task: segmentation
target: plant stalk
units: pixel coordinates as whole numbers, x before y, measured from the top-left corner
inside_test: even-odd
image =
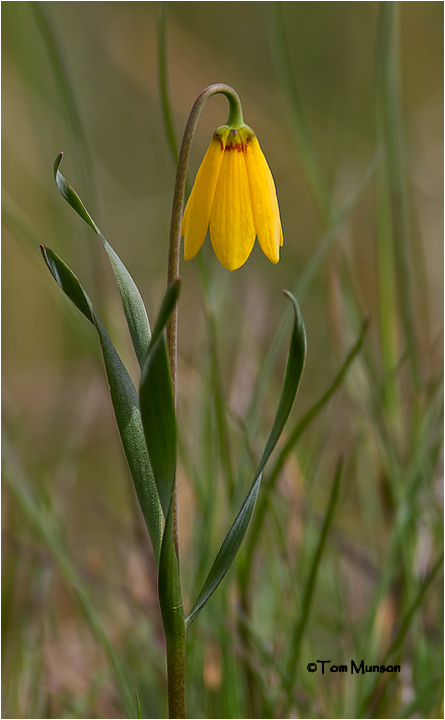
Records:
[[[217,83],[209,86],[202,91],[195,102],[190,113],[183,136],[179,157],[175,183],[171,221],[168,266],[168,284],[179,276],[180,256],[181,223],[183,213],[187,171],[190,154],[191,146],[199,118],[207,100],[215,94],[224,94],[230,102],[229,122],[242,122],[241,102],[235,90],[223,83]],[[176,307],[167,326],[167,341],[174,395],[176,399],[177,357],[177,307]]]
[[[188,165],[191,147],[198,121],[205,104],[209,98],[218,93],[225,95],[229,102],[229,123],[242,124],[242,113],[240,100],[236,92],[229,85],[218,83],[209,86],[200,93],[191,110],[184,133],[179,155],[172,207],[168,264],[168,284],[179,277],[180,257],[181,223],[183,214]],[[186,718],[185,687],[185,626],[182,620],[166,633],[167,655],[168,696],[169,718]],[[175,407],[177,403],[177,351],[178,311],[176,305],[167,327],[167,344]],[[177,512],[177,495],[175,486],[172,500],[173,504],[173,538],[179,574],[179,558]]]
[[[168,679],[168,704],[169,718],[186,718],[185,689],[185,624],[184,631],[180,636],[172,638],[168,637],[166,639]]]

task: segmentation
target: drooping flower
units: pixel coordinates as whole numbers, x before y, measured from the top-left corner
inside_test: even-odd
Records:
[[[212,246],[221,264],[229,270],[236,270],[246,262],[253,248],[256,236],[263,252],[272,263],[278,263],[280,246],[284,245],[278,203],[273,177],[255,134],[247,125],[232,127],[225,125],[216,131],[199,169],[182,220],[181,233],[184,237],[184,260],[191,260],[202,247],[209,227]]]

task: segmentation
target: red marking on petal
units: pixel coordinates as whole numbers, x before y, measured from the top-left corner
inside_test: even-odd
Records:
[[[244,149],[242,144],[240,143],[232,144],[231,142],[229,145],[229,142],[226,146],[226,151],[235,150],[236,150],[239,152],[243,152]]]

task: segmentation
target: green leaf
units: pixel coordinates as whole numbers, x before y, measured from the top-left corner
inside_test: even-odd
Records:
[[[159,556],[162,534],[162,513],[155,482],[147,451],[141,419],[137,392],[129,375],[110,339],[88,296],[71,270],[54,252],[45,246],[41,246],[43,257],[52,275],[61,288],[97,330],[102,351],[109,384],[111,397],[121,438],[139,501],[150,534],[156,560]]]
[[[281,435],[294,403],[303,372],[306,358],[307,346],[305,327],[298,303],[290,291],[285,290],[284,294],[291,300],[294,312],[294,324],[282,391],[273,426],[257,470],[257,475],[261,472],[274,449]]]
[[[201,591],[186,620],[186,627],[188,628],[196,618],[225,576],[236,556],[243,540],[253,513],[261,484],[262,475],[260,474],[253,483],[235,520],[226,537],[218,553]]]
[[[63,261],[51,250],[42,244],[40,247],[43,257],[51,273],[58,284],[74,304],[94,326],[94,319],[91,309],[91,305],[87,299],[87,297],[77,278]]]
[[[181,288],[181,281],[178,277],[168,285],[166,292],[162,301],[157,320],[156,321],[152,337],[152,343],[156,342],[166,327],[172,313],[178,301]]]
[[[177,641],[184,636],[185,631],[183,607],[178,563],[174,539],[174,506],[171,502],[165,525],[165,529],[162,542],[159,566],[159,574],[158,593],[164,629],[168,643],[170,639]]]
[[[151,335],[149,323],[144,303],[135,282],[129,272],[98,227],[77,194],[61,173],[59,169],[64,153],[59,153],[54,163],[54,174],[56,183],[62,195],[65,199],[78,214],[100,238],[107,253],[117,282],[128,326],[137,358],[141,368],[145,359]]]
[[[307,344],[304,324],[297,301],[289,291],[284,291],[291,301],[294,309],[294,325],[281,395],[273,426],[259,464],[252,484],[241,508],[219,551],[196,602],[186,620],[186,628],[190,626],[220,583],[230,567],[240,547],[245,535],[254,510],[261,483],[263,469],[280,437],[293,405],[300,383],[305,363]]]
[[[176,421],[173,390],[166,344],[165,327],[179,297],[180,280],[172,282],[167,289],[154,330],[153,335],[141,373],[140,400],[141,417],[149,456],[164,516],[167,517],[175,481],[176,463]]]

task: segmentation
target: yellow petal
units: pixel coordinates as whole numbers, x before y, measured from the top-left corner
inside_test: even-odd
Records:
[[[210,220],[210,234],[212,245],[217,256],[222,265],[229,270],[235,270],[243,265],[251,253],[255,239],[255,229],[251,206],[250,192],[243,147],[238,129],[232,129],[227,140],[214,197]]]
[[[246,125],[241,131],[245,153],[245,159],[249,184],[254,222],[256,235],[261,248],[264,253],[271,262],[278,263],[279,259],[279,249],[283,242],[283,238],[278,204],[275,185],[270,169],[256,137]]]
[[[225,145],[229,129],[223,126],[217,130],[213,137],[210,145],[197,173],[194,185],[183,216],[180,234],[184,236],[184,260],[190,260],[197,254],[204,242],[209,224],[210,216],[220,169],[223,158]]]

